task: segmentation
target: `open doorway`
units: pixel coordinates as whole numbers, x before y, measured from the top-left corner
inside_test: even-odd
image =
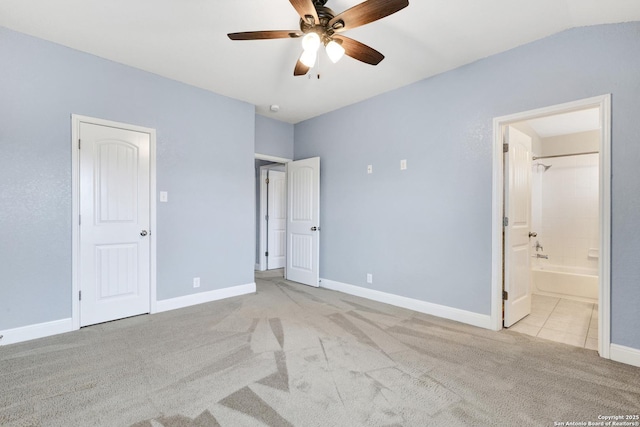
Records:
[[[610,335],[609,281],[610,261],[610,96],[604,96],[494,119],[494,130],[496,138],[494,164],[494,219],[492,320],[496,331],[506,326],[523,333],[569,344],[598,350],[602,357],[609,357]]]
[[[256,263],[255,270],[259,272],[276,271],[288,280],[316,287],[320,284],[319,274],[320,212],[320,157],[314,157],[295,161],[255,153],[256,165]],[[262,185],[267,183],[271,186],[273,177],[279,173],[284,165],[285,177],[284,185],[280,184],[278,190],[270,189],[273,195],[278,194],[281,199],[269,203],[275,210],[270,213],[268,205],[269,193]],[[284,256],[284,269],[280,269],[274,261],[270,262],[274,251]],[[275,220],[279,221],[277,227],[271,227]],[[269,164],[258,163],[265,160]],[[274,233],[278,235],[274,239]]]
[[[255,159],[256,177],[256,271],[262,271],[283,269],[286,263],[286,238],[287,200],[286,167],[285,163],[276,161]]]

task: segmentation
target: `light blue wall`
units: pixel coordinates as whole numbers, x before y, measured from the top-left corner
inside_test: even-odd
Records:
[[[71,113],[79,114],[138,125],[157,129],[157,189],[169,192],[169,203],[159,203],[157,209],[157,272],[158,300],[194,293],[192,277],[201,276],[200,292],[253,282],[254,248],[254,147],[255,115],[254,106],[8,30],[0,27],[0,330],[71,317]]]
[[[294,151],[294,125],[260,115],[256,115],[255,120],[255,153],[287,159],[293,159]],[[256,197],[255,201],[256,221],[255,229],[256,241],[259,242],[260,234],[260,184],[259,180],[260,176],[259,166],[271,163],[268,161],[255,160],[255,189]],[[257,243],[256,243],[255,252],[256,264],[259,264],[260,255],[260,251]]]
[[[292,159],[294,154],[294,125],[266,117],[260,115],[256,115],[255,122],[255,153],[288,159]]]
[[[491,263],[492,121],[495,117],[609,93],[613,96],[612,159],[612,343],[640,349],[640,189],[638,170],[640,159],[640,23],[579,28],[570,30],[295,125],[295,159],[321,156],[321,277],[483,314],[490,314]],[[408,170],[399,171],[400,159],[408,160]],[[366,284],[366,273],[373,273],[374,284]],[[326,139],[327,128],[340,137]],[[367,164],[373,164],[374,174],[366,175]]]

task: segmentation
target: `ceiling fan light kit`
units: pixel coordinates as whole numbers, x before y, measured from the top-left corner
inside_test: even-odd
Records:
[[[384,59],[384,55],[369,46],[338,33],[376,21],[399,11],[409,5],[408,0],[367,0],[337,15],[330,9],[324,6],[328,0],[289,0],[300,16],[300,30],[287,30],[283,31],[275,30],[229,33],[228,37],[232,40],[252,40],[302,37],[302,45],[303,51],[294,68],[294,76],[305,75],[315,64],[319,48],[322,43],[325,47],[325,51],[332,62],[336,63],[345,55],[371,65],[376,65]]]
[[[314,32],[308,32],[302,39],[302,46],[304,51],[311,51],[315,52],[319,49],[320,43],[320,38],[318,34]]]
[[[301,56],[299,61],[303,64],[309,68],[312,68],[315,64],[317,56],[317,50],[304,50]]]
[[[341,41],[332,40],[327,43],[325,47],[327,55],[333,63],[337,63],[343,56],[346,50],[341,46]]]

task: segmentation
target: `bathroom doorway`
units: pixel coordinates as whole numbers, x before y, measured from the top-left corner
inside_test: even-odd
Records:
[[[492,318],[496,331],[506,326],[515,331],[576,346],[597,350],[602,357],[608,357],[610,341],[609,276],[610,208],[610,97],[604,96],[494,119],[497,152],[494,158],[494,236],[493,257],[494,261]]]

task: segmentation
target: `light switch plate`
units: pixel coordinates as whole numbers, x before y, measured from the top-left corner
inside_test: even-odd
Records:
[[[367,172],[368,174],[372,174],[373,172],[373,167],[372,165],[368,165],[367,168]]]
[[[407,161],[408,160],[404,159],[400,161],[400,169],[402,170],[406,170],[407,168]]]
[[[168,192],[164,191],[160,191],[160,202],[168,202]]]

